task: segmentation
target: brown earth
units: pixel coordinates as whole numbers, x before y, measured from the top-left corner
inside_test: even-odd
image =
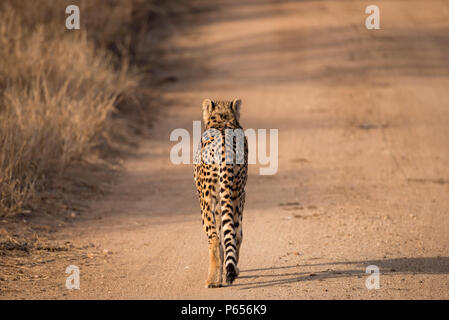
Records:
[[[365,7],[377,1],[246,1],[221,2],[218,9],[200,11],[192,15],[167,44],[168,80],[162,87],[164,110],[152,129],[151,138],[142,142],[138,155],[126,161],[125,170],[109,195],[93,202],[85,215],[70,218],[71,223],[56,229],[49,237],[52,246],[42,246],[34,258],[10,258],[0,265],[0,298],[85,299],[296,299],[449,299],[449,89],[449,3],[445,1],[378,1],[381,11],[381,30],[366,30],[365,25]],[[202,98],[242,98],[242,123],[245,128],[279,128],[279,171],[273,176],[259,176],[259,165],[251,166],[247,189],[247,202],[244,214],[244,237],[240,265],[241,275],[232,286],[218,289],[204,289],[207,270],[207,245],[192,176],[192,165],[175,165],[170,162],[170,132],[177,127],[192,130],[192,120],[199,120]],[[81,271],[81,289],[69,291],[65,286],[67,265],[77,265]],[[366,269],[371,264],[380,268],[380,290],[369,290],[365,287]]]

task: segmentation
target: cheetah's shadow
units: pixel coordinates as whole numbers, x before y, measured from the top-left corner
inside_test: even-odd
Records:
[[[244,290],[249,289],[281,285],[304,281],[312,281],[316,280],[323,281],[329,279],[358,277],[359,278],[368,276],[365,272],[367,266],[374,265],[378,267],[381,275],[402,274],[449,274],[449,257],[431,257],[409,258],[399,258],[379,260],[352,261],[309,264],[285,266],[277,266],[246,270],[241,270],[239,278],[246,282],[240,284],[238,280],[231,286],[238,287]],[[334,270],[331,266],[343,266],[351,266],[351,268]],[[313,271],[301,271],[301,269],[311,267]],[[278,270],[286,270],[287,268],[290,272],[278,272]],[[246,281],[249,279],[253,279],[256,281]],[[260,281],[259,279],[270,279]]]

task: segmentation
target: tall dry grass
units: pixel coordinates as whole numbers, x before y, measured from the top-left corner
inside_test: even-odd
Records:
[[[0,217],[38,207],[39,194],[51,184],[53,178],[88,155],[94,147],[104,139],[113,123],[111,115],[120,97],[129,94],[139,81],[130,70],[126,53],[132,41],[126,33],[139,34],[143,30],[136,19],[145,19],[144,15],[153,9],[150,3],[142,0],[124,1],[110,1],[90,0],[86,1],[22,0],[4,0],[0,5]],[[78,32],[65,30],[65,6],[72,3],[80,4],[82,27]]]

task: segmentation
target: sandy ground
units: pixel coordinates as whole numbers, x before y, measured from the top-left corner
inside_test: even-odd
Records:
[[[138,155],[125,162],[126,170],[109,195],[93,203],[87,213],[69,228],[61,228],[53,237],[74,246],[73,250],[51,253],[45,264],[37,261],[33,270],[36,278],[25,281],[11,279],[3,284],[2,298],[85,299],[430,299],[449,298],[449,25],[449,3],[445,1],[377,1],[381,10],[381,30],[367,30],[364,23],[366,6],[376,1],[244,1],[223,2],[215,10],[205,10],[192,15],[187,27],[181,27],[167,46],[167,60],[172,67],[166,73],[177,78],[163,86],[164,110],[154,125],[151,138],[142,143]],[[169,141],[170,132],[177,127],[192,130],[192,121],[201,119],[201,101],[205,98],[237,98],[242,98],[242,125],[246,128],[279,129],[279,168],[276,175],[259,176],[259,165],[251,165],[247,189],[247,202],[244,214],[244,236],[240,265],[241,275],[232,286],[218,289],[204,289],[207,271],[207,240],[202,230],[199,206],[192,176],[193,165],[173,165],[168,157],[174,142]],[[65,286],[65,267],[77,265],[81,272],[81,289],[69,291]],[[380,268],[380,289],[368,290],[365,286],[369,264]]]

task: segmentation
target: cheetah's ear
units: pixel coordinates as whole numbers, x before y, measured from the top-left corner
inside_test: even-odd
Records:
[[[209,119],[210,114],[212,111],[214,107],[214,106],[213,102],[209,99],[205,99],[202,103],[203,119],[205,125]]]
[[[238,122],[240,115],[240,110],[242,102],[241,99],[234,99],[231,106],[235,116],[235,117]]]
[[[202,107],[203,111],[210,111],[208,112],[212,111],[213,103],[210,99],[204,99],[202,103]]]

